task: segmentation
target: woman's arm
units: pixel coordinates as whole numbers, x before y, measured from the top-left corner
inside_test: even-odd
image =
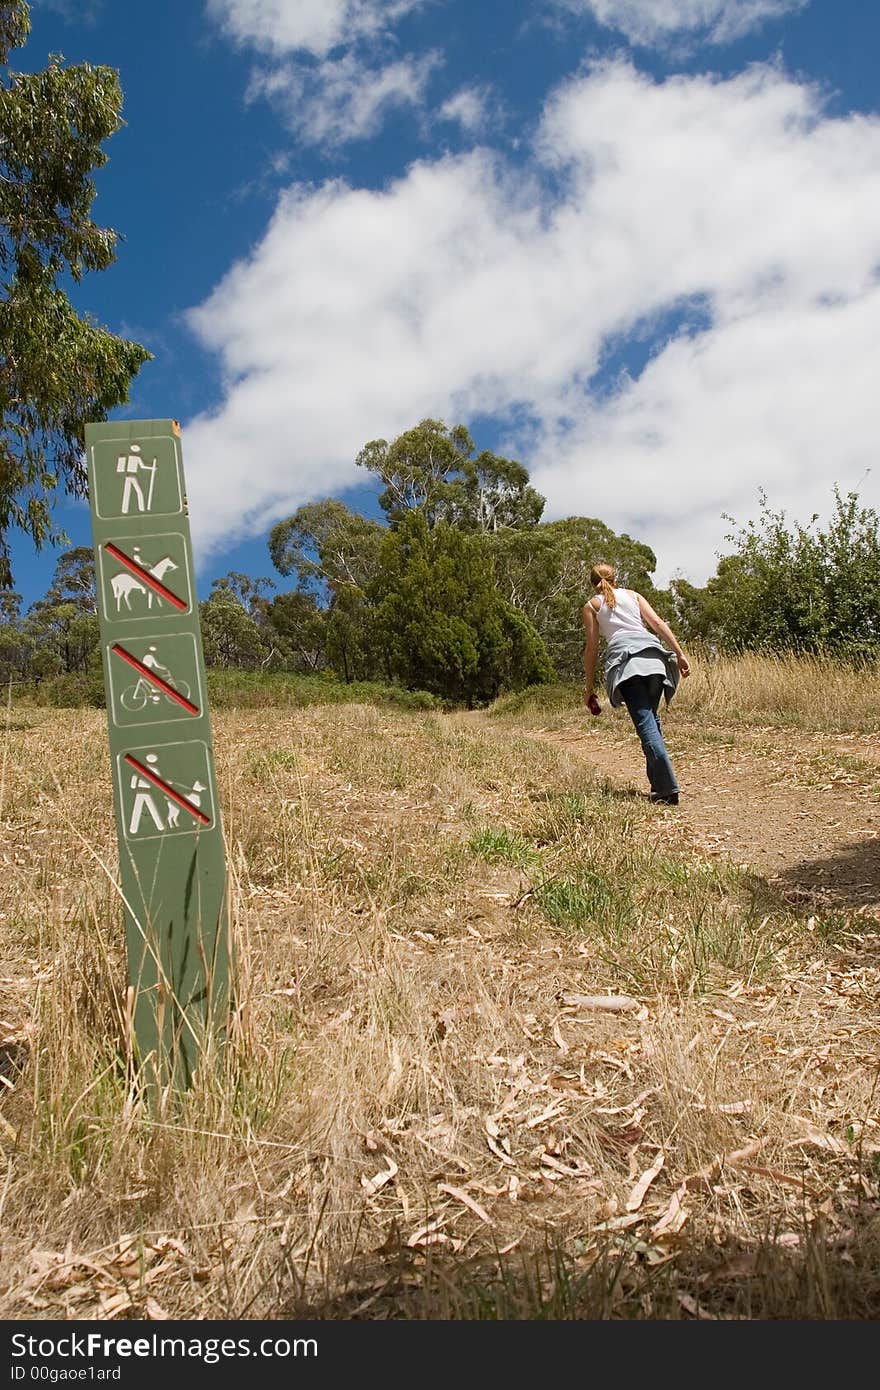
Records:
[[[589,602],[583,607],[583,624],[585,631],[585,641],[583,651],[584,685],[584,698],[588,701],[593,692],[599,642],[599,629],[595,611]]]
[[[641,616],[646,625],[666,642],[676,654],[681,675],[685,678],[689,673],[689,663],[675,635],[669,626],[655,611],[642,595],[633,590],[637,599]]]

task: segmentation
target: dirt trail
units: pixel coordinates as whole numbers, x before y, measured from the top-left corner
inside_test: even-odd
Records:
[[[659,815],[679,817],[695,844],[755,869],[794,901],[808,898],[818,905],[880,912],[880,743],[876,735],[833,735],[773,729],[721,726],[714,728],[673,721],[665,731],[682,790],[679,808],[658,810]],[[587,726],[573,718],[570,726],[520,731],[567,749],[618,788],[644,795],[648,792],[644,763],[634,731],[617,721]]]

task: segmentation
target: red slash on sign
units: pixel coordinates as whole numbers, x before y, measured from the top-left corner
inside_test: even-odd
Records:
[[[112,557],[127,568],[131,574],[147,585],[159,596],[165,599],[180,611],[186,611],[187,604],[169,589],[149,570],[145,568],[111,542],[106,542],[104,548]]]
[[[189,813],[196,819],[206,826],[211,824],[210,817],[204,813],[201,809],[177,791],[154,771],[129,754],[125,754],[124,759],[137,773],[147,779],[160,790],[163,794]]]
[[[111,651],[125,661],[137,671],[140,676],[151,683],[164,694],[176,702],[192,715],[199,715],[199,710],[197,706],[156,673],[146,666],[118,643],[111,646]]]

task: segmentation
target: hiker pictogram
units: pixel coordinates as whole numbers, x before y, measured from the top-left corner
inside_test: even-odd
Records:
[[[130,788],[136,792],[133,804],[128,829],[130,834],[136,834],[140,828],[143,815],[147,814],[160,832],[167,828],[154,800],[153,791],[155,780],[146,776],[146,770],[137,767],[130,781]],[[158,779],[158,756],[154,753],[148,753],[146,759],[149,771],[155,771]]]
[[[155,456],[150,463],[142,457],[140,444],[134,443],[130,445],[129,452],[118,457],[116,467],[117,473],[124,476],[121,506],[122,515],[129,515],[133,506],[135,511],[141,513],[149,513],[152,506],[153,494],[158,466],[158,460]],[[143,489],[146,484],[146,495]]]
[[[110,440],[100,446],[101,461],[98,467],[94,444],[90,449],[94,491],[93,498],[96,516],[100,519],[120,519],[136,523],[160,516],[180,515],[184,510],[184,495],[179,442],[175,435],[143,436],[137,439],[121,438]]]

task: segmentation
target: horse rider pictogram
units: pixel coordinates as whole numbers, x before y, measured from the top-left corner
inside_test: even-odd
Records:
[[[106,542],[103,549],[125,568],[111,576],[110,582],[117,613],[121,613],[123,604],[128,612],[132,612],[131,600],[133,595],[146,596],[148,610],[152,609],[154,597],[160,602],[166,601],[179,610],[185,611],[187,603],[166,586],[163,581],[166,574],[179,569],[179,564],[168,554],[150,565],[144,561],[138,544],[134,546],[130,556],[112,542]]]

